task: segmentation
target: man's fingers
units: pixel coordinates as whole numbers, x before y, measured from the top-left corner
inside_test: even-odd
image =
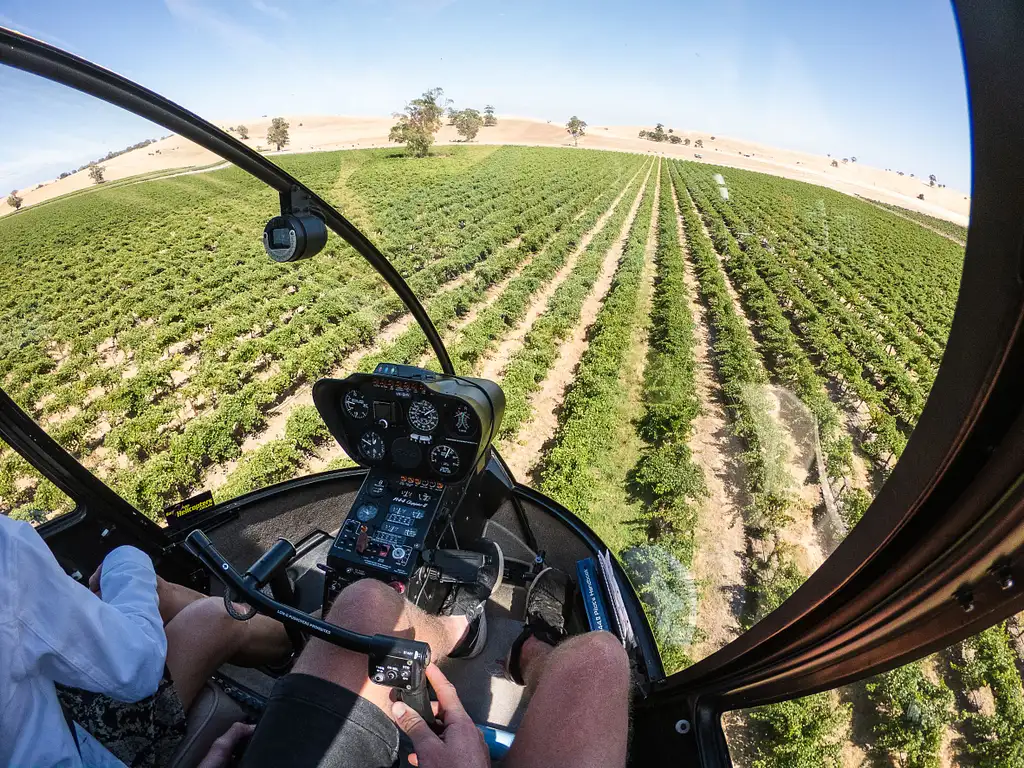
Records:
[[[249,737],[254,733],[256,726],[252,724],[248,724],[241,722],[235,722],[221,738],[233,746],[242,740]]]
[[[449,723],[456,719],[469,718],[458,697],[455,687],[433,662],[426,668],[426,675],[437,696],[438,701],[445,714],[444,721]]]
[[[198,768],[228,768],[234,749],[242,740],[251,736],[255,729],[255,725],[248,725],[241,722],[236,722],[223,734],[214,741],[204,759],[200,764]]]
[[[100,582],[102,567],[102,562],[101,564],[90,577],[88,583],[89,589],[96,594],[100,594]]]
[[[429,747],[432,743],[440,741],[423,719],[413,710],[403,702],[397,701],[392,704],[392,715],[399,726],[412,740],[416,751],[420,752]]]

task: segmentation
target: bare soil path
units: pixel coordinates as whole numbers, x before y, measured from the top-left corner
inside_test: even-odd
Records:
[[[643,168],[641,167],[625,184],[620,192],[607,209],[597,220],[592,228],[584,234],[576,248],[548,285],[537,295],[533,304],[520,324],[500,342],[496,350],[482,364],[475,374],[486,379],[498,380],[513,355],[517,352],[536,321],[547,309],[548,302],[557,290],[572,272],[581,256],[595,236],[602,230],[619,205],[629,187]]]
[[[885,207],[870,199],[858,196],[859,198],[869,203],[880,210],[897,216],[931,231],[936,234],[949,240],[962,247],[966,247],[966,243],[960,239],[935,227],[906,215],[898,211]]]
[[[641,201],[644,185],[639,189],[617,239],[608,251],[602,269],[593,289],[583,305],[579,322],[572,334],[561,346],[558,357],[546,379],[532,399],[533,417],[525,424],[514,441],[507,441],[499,446],[501,454],[516,477],[526,480],[536,467],[544,446],[552,437],[557,426],[558,410],[566,390],[574,379],[578,364],[588,345],[588,332],[598,313],[611,284],[626,240]]]
[[[651,210],[650,226],[644,252],[644,262],[640,280],[631,346],[624,360],[620,375],[621,398],[616,408],[618,428],[606,449],[606,460],[592,470],[593,484],[597,492],[593,508],[601,510],[602,524],[591,521],[605,545],[617,553],[628,547],[644,543],[646,539],[638,525],[643,500],[634,498],[627,487],[628,474],[637,463],[646,445],[636,429],[636,421],[643,411],[643,384],[649,349],[650,309],[654,285],[657,238],[658,197],[661,181],[659,161],[653,194],[654,204]],[[540,480],[534,476],[533,484]]]
[[[690,312],[695,321],[695,382],[702,413],[694,420],[690,446],[695,463],[702,469],[709,495],[702,507],[695,536],[697,546],[692,564],[694,578],[701,589],[697,615],[695,642],[690,652],[693,659],[699,660],[718,650],[740,634],[746,594],[744,562],[747,545],[743,513],[750,501],[747,493],[742,441],[732,432],[726,412],[720,383],[711,356],[711,333],[707,309],[696,300],[698,292],[693,263],[690,259],[677,198],[676,202],[680,239],[684,254],[684,278],[687,286]]]

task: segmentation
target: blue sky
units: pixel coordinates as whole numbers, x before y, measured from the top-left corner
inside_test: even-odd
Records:
[[[703,130],[806,151],[856,157],[863,163],[937,177],[955,188],[970,191],[970,154],[966,88],[953,12],[944,0],[888,0],[764,2],[757,0],[634,0],[628,3],[467,0],[103,0],[0,0],[0,24],[47,40],[123,74],[216,121],[278,113],[388,115],[424,89],[440,84],[459,106],[493,103],[500,112],[560,121],[575,113],[593,124],[665,124],[681,130]],[[8,68],[0,68],[0,189],[22,187],[164,131],[109,106]]]

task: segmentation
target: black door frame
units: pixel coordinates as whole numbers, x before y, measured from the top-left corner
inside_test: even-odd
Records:
[[[1024,384],[1024,294],[1021,249],[1024,232],[1024,83],[1024,9],[1014,0],[957,1],[955,5],[962,38],[970,99],[974,172],[968,252],[953,325],[942,365],[925,409],[900,461],[864,518],[820,569],[778,610],[719,652],[657,684],[636,712],[633,763],[731,765],[719,719],[725,710],[764,704],[828,689],[904,664],[971,635],[1024,608]],[[288,174],[214,126],[136,84],[45,44],[0,28],[0,61],[82,90],[167,127],[224,157],[282,192],[298,188],[310,194],[332,228],[355,247],[388,280],[420,322],[443,363],[450,363],[428,317],[403,281],[367,239],[328,205]],[[76,462],[6,396],[0,392],[0,436],[85,508],[50,525],[78,526],[98,510],[134,537],[159,549],[167,543],[162,531]]]

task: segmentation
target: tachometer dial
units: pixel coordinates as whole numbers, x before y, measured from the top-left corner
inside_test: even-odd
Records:
[[[421,432],[429,433],[438,427],[439,419],[439,415],[436,407],[426,400],[415,400],[409,407],[408,412],[408,419],[411,425]]]
[[[384,457],[385,453],[385,443],[381,436],[374,431],[368,430],[362,434],[359,444],[359,452],[365,458],[371,461],[378,461]]]
[[[441,475],[450,476],[458,472],[460,464],[460,459],[457,451],[453,448],[445,444],[439,444],[432,449],[430,453],[430,462],[433,469]]]
[[[344,395],[344,407],[349,416],[354,419],[361,420],[367,417],[369,413],[369,404],[363,394],[357,390],[351,390]]]

